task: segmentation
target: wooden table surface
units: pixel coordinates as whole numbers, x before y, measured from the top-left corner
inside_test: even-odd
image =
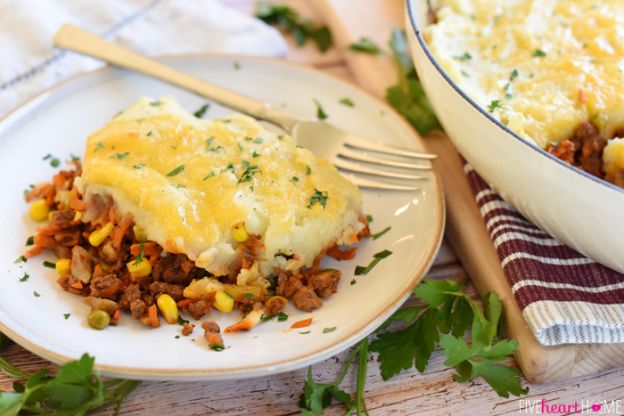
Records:
[[[462,384],[452,381],[453,370],[443,366],[444,356],[437,350],[433,355],[429,368],[422,375],[413,369],[385,382],[380,377],[377,363],[370,355],[366,389],[367,406],[371,415],[395,414],[400,415],[424,414],[431,415],[487,415],[532,414],[527,410],[521,411],[528,404],[545,399],[548,404],[564,404],[585,401],[621,401],[619,414],[624,414],[624,368],[610,370],[561,382],[544,385],[529,385],[530,393],[522,398],[512,397],[508,399],[498,397],[482,379]],[[127,398],[121,410],[122,415],[207,415],[211,414],[232,415],[294,415],[299,413],[298,398],[301,393],[306,369],[267,377],[244,380],[216,382],[143,382],[132,395]],[[299,49],[289,38],[291,49],[288,59],[318,68],[349,80],[350,75],[340,52],[333,49],[321,55],[311,44]],[[444,242],[434,265],[427,277],[459,279],[466,275],[450,247]],[[1,354],[20,368],[30,371],[53,365],[16,345],[11,345]],[[314,366],[316,381],[329,382],[335,378],[346,353],[342,353]],[[312,0],[285,0],[280,2],[288,4],[306,16],[319,20]],[[255,0],[222,0],[223,2],[247,13],[253,13]],[[11,390],[11,379],[0,372],[0,390]],[[345,378],[345,391],[354,391],[354,373]],[[325,413],[329,415],[343,414],[343,406],[336,405]],[[109,415],[113,411],[107,410],[96,414]],[[474,294],[472,287],[467,289]]]

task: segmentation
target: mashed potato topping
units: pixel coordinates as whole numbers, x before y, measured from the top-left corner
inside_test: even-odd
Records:
[[[236,224],[243,224],[247,233],[261,236],[263,255],[252,267],[240,271],[237,284],[253,284],[255,280],[272,273],[277,269],[287,270],[310,265],[321,252],[334,244],[351,244],[357,240],[356,235],[366,226],[361,221],[362,197],[357,187],[340,175],[332,164],[316,158],[309,150],[298,147],[290,137],[269,132],[253,119],[241,115],[215,120],[201,120],[185,112],[173,99],[167,98],[155,101],[144,98],[115,117],[104,127],[89,137],[79,187],[87,200],[97,194],[111,195],[122,214],[131,214],[136,224],[145,231],[147,239],[158,243],[168,251],[186,254],[198,266],[217,276],[225,275],[240,267],[240,254],[235,251],[236,243],[231,231]]]
[[[581,123],[588,122],[597,127],[605,140],[613,137],[624,125],[624,2],[620,0],[444,0],[437,11],[438,22],[428,26],[425,32],[428,44],[439,62],[453,79],[484,108],[492,113],[517,133],[544,148],[568,138]]]

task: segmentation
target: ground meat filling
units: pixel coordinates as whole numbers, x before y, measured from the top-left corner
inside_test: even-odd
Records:
[[[583,122],[575,131],[572,137],[562,141],[554,145],[549,145],[545,150],[566,162],[600,178],[605,178],[605,172],[603,166],[602,155],[608,140],[602,138],[598,129],[588,122]]]
[[[184,298],[184,290],[194,280],[200,280],[207,276],[207,272],[199,268],[184,254],[169,253],[155,242],[140,240],[135,233],[132,216],[120,216],[111,197],[95,194],[86,202],[74,186],[74,179],[81,174],[80,162],[74,161],[75,169],[62,171],[55,175],[51,183],[33,186],[25,200],[45,199],[51,212],[48,224],[38,229],[34,238],[34,244],[25,255],[30,258],[46,249],[52,249],[60,259],[70,259],[70,272],[59,278],[58,283],[66,290],[86,297],[91,308],[105,307],[111,311],[116,322],[122,311],[129,312],[132,317],[154,326],[153,313],[157,297],[163,294],[170,295],[180,308],[198,320],[209,314],[215,301],[214,292],[199,299]],[[246,313],[258,306],[264,309],[264,313],[273,316],[281,313],[290,298],[295,307],[308,312],[322,306],[323,300],[336,292],[342,274],[337,270],[320,268],[321,258],[327,254],[339,259],[350,259],[355,253],[355,249],[333,246],[318,255],[310,268],[287,272],[276,270],[272,286],[250,297],[248,293],[235,296],[235,307]],[[249,235],[247,240],[236,245],[241,254],[240,265],[227,276],[218,277],[222,283],[234,283],[240,269],[249,269],[263,255],[264,247],[261,236]],[[202,326],[206,332],[206,339],[217,346],[222,345],[219,328],[213,322],[205,322]],[[128,267],[140,257],[140,261],[149,261],[150,271],[143,275],[137,273],[131,274]],[[108,227],[112,227],[103,240],[93,243],[90,239],[95,231]],[[370,231],[366,225],[357,238],[369,237]],[[193,325],[185,325],[182,330],[183,335],[191,334]],[[362,216],[361,221],[366,224],[366,219]]]

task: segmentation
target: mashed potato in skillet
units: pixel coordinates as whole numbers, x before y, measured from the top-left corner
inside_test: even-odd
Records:
[[[565,149],[555,149],[552,153],[597,175],[624,186],[624,146],[614,138],[624,134],[624,2],[620,0],[445,0],[437,2],[437,22],[426,27],[425,36],[431,50],[445,70],[472,98],[517,133],[544,148],[555,147],[570,138],[574,143],[565,143]],[[595,167],[596,163],[582,159],[587,156],[590,147],[594,150],[596,160],[603,157],[603,167]],[[593,128],[582,130],[579,136],[579,127],[585,123]],[[578,154],[586,144],[585,155]]]
[[[256,284],[277,269],[288,270],[311,265],[316,257],[329,247],[357,242],[357,235],[366,225],[361,221],[362,198],[358,188],[339,174],[334,166],[295,144],[290,137],[269,132],[253,119],[239,115],[217,120],[201,120],[185,112],[173,99],[167,98],[154,101],[144,97],[131,107],[118,115],[103,128],[89,137],[79,187],[87,202],[96,195],[110,195],[122,215],[130,214],[149,240],[157,242],[169,252],[186,254],[198,266],[219,277],[240,269],[241,253],[237,252],[232,228],[241,227],[249,234],[260,236],[263,246],[262,258],[256,259],[253,266],[239,271],[238,284]]]

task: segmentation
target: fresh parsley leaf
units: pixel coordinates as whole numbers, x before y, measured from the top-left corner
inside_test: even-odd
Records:
[[[392,227],[388,226],[383,230],[374,234],[371,235],[372,239],[375,240],[381,237],[389,231],[390,231]]]
[[[64,314],[63,315],[64,319],[67,320],[70,318],[71,314],[72,313],[66,313]]]
[[[183,164],[181,165],[180,165],[168,173],[167,172],[166,176],[171,177],[175,176],[179,174],[185,170],[185,165]]]
[[[511,73],[509,77],[509,81],[514,81],[517,77],[518,79],[519,73],[517,69],[514,69]]]
[[[29,246],[34,245],[34,236],[29,236],[26,241],[26,244],[24,245]]]
[[[121,153],[117,153],[112,157],[115,158],[116,158],[120,160],[125,158],[126,157],[131,153],[128,152],[125,152]]]
[[[179,339],[180,337],[180,335],[176,335],[175,334],[174,339]]]
[[[338,327],[325,327],[327,328],[323,328],[322,332],[323,334],[328,333],[334,332],[337,328]]]
[[[252,156],[252,158],[257,158],[261,155],[256,151],[253,151]]]
[[[162,103],[160,100],[154,100],[156,101],[152,101],[148,104],[150,104],[150,106],[154,106],[157,107],[163,104]]]
[[[238,183],[243,183],[250,182],[253,178],[254,175],[260,172],[259,166],[257,164],[253,164],[246,160],[242,160],[240,170],[241,172],[239,176]]]
[[[313,41],[321,52],[328,50],[332,43],[332,38],[331,33],[328,27],[324,25],[318,25],[309,20],[301,18],[298,12],[285,5],[281,5],[264,2],[259,2],[256,12],[256,17],[262,20],[266,23],[277,27],[288,33],[292,34],[298,46],[302,46],[309,40]]]
[[[36,291],[33,291],[33,295],[34,297],[38,297],[42,296]],[[24,277],[27,279],[27,275],[25,275],[20,281],[25,281],[23,280],[22,279],[24,279]]]
[[[497,108],[501,108],[503,107],[499,99],[495,100],[492,100],[488,106],[488,108],[487,108],[490,113],[494,112]]]
[[[369,38],[365,37],[361,37],[359,40],[349,45],[349,49],[356,51],[375,55],[380,54],[381,50],[377,44]]]
[[[532,55],[534,57],[545,57],[546,55],[546,54],[543,50],[539,49],[535,49]]]
[[[209,345],[210,349],[211,349],[215,351],[222,351],[224,350],[224,346],[219,344],[211,344]]]
[[[14,262],[14,264],[20,263],[25,262],[23,263],[27,262],[27,258],[23,255],[19,256]]]
[[[372,215],[367,214],[366,217],[366,219],[369,224],[373,222],[373,220],[374,220]]]
[[[245,293],[244,295],[245,299],[249,300],[253,300],[254,299],[254,295],[251,293]]]
[[[463,54],[458,56],[455,56],[452,58],[462,62],[468,61],[472,59],[472,55],[468,52],[464,52]]]
[[[410,123],[420,134],[425,135],[429,132],[435,129],[441,129],[441,126],[434,113],[416,73],[409,52],[406,36],[404,31],[400,29],[393,29],[391,37],[390,44],[398,69],[398,79],[397,83],[386,90],[386,101]]]
[[[55,158],[50,161],[50,165],[55,168],[59,166],[60,164],[60,160],[57,158]]]
[[[263,138],[258,136],[254,139],[254,143],[259,144],[263,143]]]
[[[325,210],[327,202],[328,198],[328,193],[325,191],[319,191],[319,190],[315,188],[315,190],[313,194],[309,199],[309,203],[306,207],[310,209],[313,205],[320,204]]]
[[[311,173],[312,172],[310,166],[306,165],[306,170],[305,172],[308,177]]]
[[[288,320],[289,317],[287,313],[281,312],[280,312],[277,317],[277,321],[282,322]]]
[[[189,321],[184,319],[179,315],[178,316],[178,317],[177,321],[178,325],[183,326],[185,324],[189,323]]]
[[[203,117],[206,113],[210,107],[210,104],[207,103],[203,105],[197,110],[193,113],[196,118],[203,118]]]
[[[203,179],[204,181],[214,176],[215,176],[215,172],[213,171],[210,172],[210,173],[206,175]]]
[[[305,331],[301,331],[297,333],[305,335],[307,334],[309,334],[312,332],[309,330]]]
[[[354,107],[355,105],[353,101],[349,98],[347,97],[341,98],[339,102],[344,105],[350,107]]]
[[[275,315],[262,315],[260,319],[262,323],[263,322],[264,322],[272,320],[275,318]]]
[[[24,282],[28,280],[30,276],[28,273],[24,273],[24,274],[19,280],[20,282]]]
[[[393,254],[390,250],[384,250],[375,254],[374,255],[374,259],[366,266],[356,266],[355,271],[355,276],[361,275],[365,275],[369,273],[381,260]]]
[[[318,100],[314,99],[314,102],[316,106],[317,110],[317,119],[320,120],[324,120],[328,118],[328,116],[325,112],[322,106]]]
[[[139,253],[135,259],[134,262],[135,266],[136,265],[140,264],[143,260],[144,258],[144,246],[145,245],[141,244],[139,246]]]
[[[43,261],[43,266],[49,268],[53,268],[53,270],[56,266],[56,264],[52,262],[47,261]]]

